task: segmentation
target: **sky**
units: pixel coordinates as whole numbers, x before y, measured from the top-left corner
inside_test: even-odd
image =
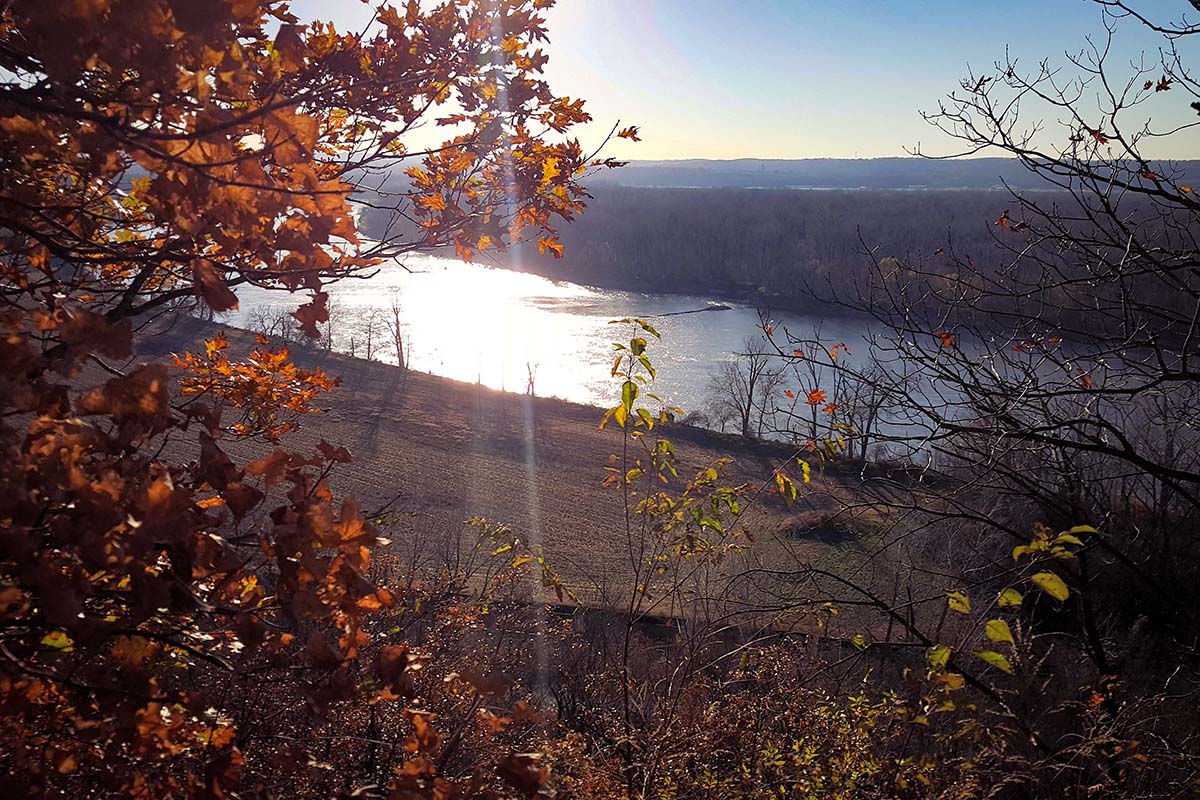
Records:
[[[902,156],[917,145],[932,153],[952,153],[955,144],[921,119],[920,110],[932,110],[972,67],[985,71],[1008,52],[1029,66],[1044,58],[1069,68],[1065,53],[1084,49],[1087,35],[1104,36],[1102,9],[1088,0],[652,0],[561,0],[548,16],[550,62],[545,73],[555,92],[585,99],[596,122],[579,132],[586,146],[599,141],[614,123],[639,125],[642,143],[614,142],[604,155],[635,159],[873,157]],[[1129,19],[1119,24],[1112,62],[1117,73],[1131,73],[1130,62],[1143,54],[1155,61],[1161,38]],[[1181,123],[1197,119],[1182,90],[1153,97],[1144,108],[1156,123]],[[299,0],[293,6],[301,16],[333,18],[342,28],[361,13],[361,4],[347,0]],[[1200,20],[1186,0],[1131,0],[1139,11],[1162,21]],[[1200,133],[1188,131],[1145,153],[1153,157],[1200,158]]]

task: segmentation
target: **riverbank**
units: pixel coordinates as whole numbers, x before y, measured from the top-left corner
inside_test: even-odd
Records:
[[[367,511],[387,508],[393,551],[428,565],[473,552],[474,535],[463,522],[479,515],[509,525],[522,540],[541,550],[581,604],[616,608],[629,599],[631,559],[620,490],[602,486],[611,455],[621,452],[623,436],[613,425],[599,431],[600,409],[559,400],[527,397],[301,346],[292,347],[298,365],[319,366],[342,380],[319,413],[305,419],[302,429],[288,437],[287,446],[300,451],[313,450],[321,439],[347,446],[355,460],[333,476],[334,492],[355,495]],[[843,508],[855,497],[858,480],[852,470],[818,473],[792,507],[768,492],[757,493],[735,524],[753,535],[755,545],[714,572],[714,580],[764,565],[811,564],[843,574],[860,573],[867,560],[881,577],[891,573],[876,553],[872,516],[847,517]],[[663,490],[682,491],[687,479],[723,458],[734,459],[722,471],[725,484],[748,487],[770,479],[776,467],[788,465],[794,451],[778,443],[749,444],[738,438],[677,424],[658,428],[675,443],[681,480]],[[139,358],[154,359],[197,346],[202,339],[224,329],[236,352],[252,345],[251,333],[179,317],[172,326],[140,338]],[[229,443],[230,452],[241,458],[254,458],[266,448],[259,443]],[[534,595],[547,594],[535,585]]]
[[[616,274],[589,269],[580,269],[575,266],[576,255],[572,250],[562,259],[531,257],[532,253],[514,247],[507,253],[480,254],[476,260],[480,265],[543,278],[558,283],[567,283],[594,290],[661,295],[667,297],[703,297],[716,304],[801,316],[812,315],[815,307],[822,318],[846,322],[867,321],[873,318],[869,313],[824,299],[806,292],[792,293],[772,291],[765,286],[743,285],[727,282],[682,282],[648,277],[633,281]],[[432,249],[431,254],[450,259],[459,258],[452,247]]]

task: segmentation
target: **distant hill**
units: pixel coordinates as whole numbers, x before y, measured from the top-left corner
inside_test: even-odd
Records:
[[[1030,172],[1013,158],[982,158],[939,161],[916,158],[879,158],[874,159],[820,159],[774,160],[765,159],[633,161],[619,170],[604,171],[588,179],[591,184],[612,184],[632,187],[693,188],[856,189],[1000,189],[1006,184],[1015,189],[1052,188],[1040,177]],[[1200,176],[1200,161],[1176,161],[1157,165],[1160,174]]]

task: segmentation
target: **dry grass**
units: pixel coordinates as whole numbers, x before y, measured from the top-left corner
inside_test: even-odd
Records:
[[[368,512],[387,506],[405,535],[395,546],[417,541],[432,551],[461,539],[466,519],[479,515],[508,524],[527,541],[543,548],[547,559],[585,605],[605,605],[628,593],[630,561],[619,489],[601,487],[610,455],[620,452],[623,437],[615,425],[599,431],[600,409],[552,399],[531,398],[414,372],[404,373],[396,368],[297,345],[292,354],[301,366],[319,366],[343,381],[325,403],[326,413],[309,416],[285,444],[299,451],[312,450],[320,439],[347,446],[355,461],[339,468],[334,480],[334,491],[355,495]],[[854,521],[836,512],[854,492],[853,474],[815,476],[804,497],[789,509],[778,496],[760,491],[738,523],[756,539],[749,552],[723,567],[723,575],[757,564],[779,569],[804,563],[860,576],[877,585],[891,582],[891,572],[873,553],[873,543],[858,540]],[[677,446],[681,479],[725,456],[734,460],[722,473],[726,485],[768,483],[774,468],[795,456],[791,448],[777,444],[750,445],[737,438],[680,425],[657,428]],[[138,358],[153,359],[196,347],[219,328],[193,318],[179,318],[140,340]],[[266,446],[246,441],[227,446],[237,456],[252,457]],[[247,332],[224,329],[236,352],[254,341]]]

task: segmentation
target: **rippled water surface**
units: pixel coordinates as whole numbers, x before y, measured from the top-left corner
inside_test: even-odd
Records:
[[[719,305],[717,299],[699,296],[643,294],[595,288],[441,257],[419,256],[405,259],[409,271],[393,264],[369,279],[344,281],[329,290],[335,307],[334,339],[337,350],[348,352],[352,338],[357,355],[364,356],[367,320],[374,310],[378,315],[374,358],[395,363],[394,349],[387,328],[393,298],[398,299],[410,368],[508,391],[525,392],[532,371],[535,394],[595,405],[613,404],[612,341],[629,338],[629,328],[608,323],[627,316],[647,319],[662,335],[662,342],[651,342],[650,354],[659,370],[655,394],[690,411],[704,405],[709,375],[715,364],[742,348],[744,338],[758,333],[758,311],[749,306],[682,314]],[[790,314],[772,314],[775,324],[808,336],[820,324],[822,339],[854,345],[862,342],[862,324],[844,319],[821,320]],[[225,317],[231,324],[246,325],[257,309],[267,306],[293,309],[304,296],[245,288],[239,292],[241,309]]]

